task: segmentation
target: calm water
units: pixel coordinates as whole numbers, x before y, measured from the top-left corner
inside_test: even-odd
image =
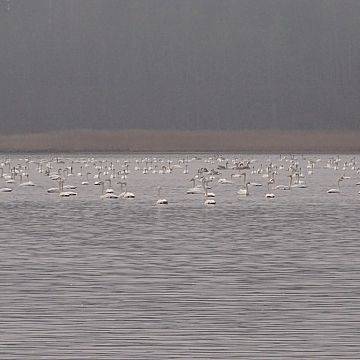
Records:
[[[306,179],[309,188],[276,192],[275,200],[265,199],[266,187],[250,187],[250,197],[236,196],[238,185],[213,185],[217,203],[215,207],[204,207],[202,195],[186,195],[186,190],[191,187],[190,179],[197,168],[205,165],[209,168],[218,166],[198,160],[191,162],[188,176],[178,169],[171,174],[144,174],[133,171],[127,178],[128,190],[135,192],[136,199],[100,200],[100,188],[92,185],[81,187],[81,178],[75,175],[67,182],[78,186],[78,196],[64,199],[55,194],[47,194],[46,189],[54,186],[54,181],[37,172],[34,164],[30,165],[30,178],[38,185],[34,187],[20,187],[15,183],[11,194],[0,193],[0,359],[264,359],[309,358],[358,359],[360,355],[360,235],[359,226],[360,186],[354,185],[360,180],[355,171],[347,171],[350,178],[343,182],[340,194],[327,194],[325,190],[336,186],[336,179],[345,171],[324,169],[328,156],[320,156],[323,160]],[[122,163],[125,158],[131,159],[131,170],[141,156],[99,155],[94,157]],[[161,185],[169,206],[155,207],[157,185]],[[256,160],[255,167],[268,161],[268,156],[245,156]],[[73,159],[77,174],[81,155],[68,156],[67,163]],[[12,164],[23,163],[24,156],[10,156]],[[182,155],[157,155],[175,162]],[[256,174],[248,176],[265,184],[267,180]],[[36,161],[47,156],[34,154],[30,159]],[[119,192],[119,185],[113,182],[114,192]],[[280,183],[286,182],[286,176],[279,175]],[[305,173],[306,161],[299,158]],[[231,178],[226,170],[222,177]]]

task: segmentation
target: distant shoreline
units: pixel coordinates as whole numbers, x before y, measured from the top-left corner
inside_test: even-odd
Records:
[[[257,130],[235,131],[170,131],[142,130],[108,131],[75,130],[56,132],[0,135],[0,152],[107,152],[138,153],[177,152],[181,153],[212,152],[235,153],[239,152],[247,153],[360,153],[360,131],[275,131]]]

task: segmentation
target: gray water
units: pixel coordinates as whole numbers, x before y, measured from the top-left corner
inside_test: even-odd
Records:
[[[319,166],[311,176],[305,176],[309,188],[278,192],[275,199],[265,199],[266,187],[251,188],[249,197],[236,196],[237,185],[214,185],[212,189],[216,194],[216,207],[205,207],[201,195],[186,195],[186,189],[191,187],[189,180],[204,162],[199,160],[191,163],[189,176],[180,169],[171,174],[146,174],[132,172],[127,179],[128,189],[135,193],[136,199],[101,200],[98,186],[80,187],[81,180],[75,175],[69,183],[78,184],[78,196],[64,199],[55,194],[47,194],[46,189],[55,185],[47,177],[30,168],[31,178],[38,186],[29,188],[13,185],[13,193],[0,193],[0,359],[267,359],[307,358],[360,359],[360,273],[358,212],[360,199],[357,173],[349,171],[350,179],[343,182],[340,194],[327,194],[325,190],[336,185],[336,179],[343,170],[327,170]],[[155,207],[157,184],[163,187],[163,196],[169,200],[169,206]],[[102,159],[116,160],[134,159],[142,156],[96,155]],[[246,155],[259,163],[267,161],[268,156]],[[12,154],[11,163],[21,163],[24,157]],[[157,155],[176,160],[183,155]],[[67,156],[67,161],[80,159],[80,155]],[[265,182],[259,175],[248,175],[255,180]],[[37,160],[47,156],[34,154],[30,159]],[[321,156],[324,165],[328,156]]]

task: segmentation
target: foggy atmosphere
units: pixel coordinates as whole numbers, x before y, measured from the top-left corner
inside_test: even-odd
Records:
[[[359,220],[360,182],[360,0],[0,0],[0,360],[214,359],[218,360],[237,359],[360,359],[360,293]]]
[[[359,32],[360,1],[304,0],[300,1],[278,0],[237,1],[197,0],[102,1],[92,0],[2,0],[0,4],[1,73],[0,96],[1,117],[0,126],[1,133],[43,132],[74,129],[102,130],[151,129],[160,130],[247,130],[251,129],[300,130],[359,130],[360,39]]]

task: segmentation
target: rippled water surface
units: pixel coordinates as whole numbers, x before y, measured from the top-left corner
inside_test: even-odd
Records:
[[[199,167],[217,168],[218,162],[205,163],[206,155],[189,163],[189,174],[183,174],[183,164],[170,174],[143,174],[141,170],[134,172],[135,160],[146,155],[95,155],[95,159],[106,159],[121,168],[124,160],[129,159],[131,173],[127,177],[128,190],[135,193],[136,199],[100,200],[100,187],[93,185],[94,165],[89,166],[90,186],[81,186],[82,178],[76,174],[89,155],[66,155],[66,164],[54,164],[54,169],[63,168],[73,161],[74,175],[65,182],[77,185],[78,196],[63,199],[56,194],[47,194],[46,189],[58,184],[37,171],[35,162],[50,157],[46,155],[30,155],[29,174],[36,187],[22,187],[12,183],[12,193],[0,193],[0,359],[7,359],[256,359],[317,358],[360,359],[360,281],[359,232],[360,177],[355,170],[346,170],[349,179],[342,181],[340,194],[327,194],[327,188],[336,187],[338,177],[345,171],[323,168],[329,156],[321,155],[312,175],[307,175],[307,159],[299,158],[308,188],[274,192],[276,199],[265,199],[267,178],[248,172],[250,180],[261,182],[263,187],[250,187],[250,196],[242,197],[236,194],[239,184],[221,185],[214,179],[211,191],[215,192],[217,204],[213,207],[205,207],[203,195],[187,195],[186,190],[192,186],[189,181]],[[242,155],[254,160],[253,165],[257,170],[261,163],[278,162],[279,156]],[[162,195],[170,201],[166,207],[155,206],[158,185],[163,186]],[[177,163],[183,155],[150,155]],[[24,162],[24,156],[13,155],[8,157],[13,165]],[[287,176],[279,171],[278,182],[287,182]],[[121,190],[114,179],[112,186],[117,194]],[[221,176],[230,179],[231,171],[225,170]],[[5,186],[5,179],[0,179],[1,187]]]

